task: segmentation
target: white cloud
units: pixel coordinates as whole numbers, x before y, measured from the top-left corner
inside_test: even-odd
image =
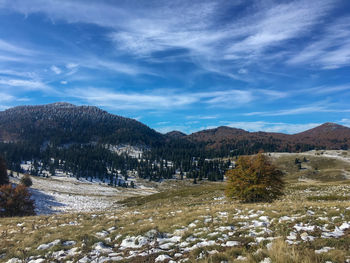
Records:
[[[299,38],[309,32],[315,24],[319,23],[319,19],[327,13],[334,3],[331,1],[323,1],[316,4],[309,1],[291,1],[293,2],[280,4],[272,6],[267,6],[266,8],[250,17],[245,17],[246,21],[250,20],[255,22],[253,25],[250,21],[246,27],[241,28],[247,32],[242,41],[238,41],[231,46],[227,55],[228,58],[233,55],[233,59],[237,56],[244,55],[246,58],[247,54],[253,58],[257,56],[261,59],[261,53],[270,47],[279,45],[283,41]]]
[[[306,130],[313,128],[320,125],[320,123],[295,124],[291,123],[273,122],[256,121],[254,122],[226,122],[226,126],[237,128],[240,128],[248,131],[255,132],[259,131],[284,133],[293,134],[305,131]]]
[[[186,116],[186,119],[194,119],[205,120],[214,119],[218,118],[218,116],[208,115],[209,116],[197,115],[189,115],[191,116]]]
[[[8,69],[0,69],[0,75],[10,76],[14,76],[21,77],[31,78],[35,76],[35,74],[31,72],[27,72],[19,71]]]
[[[130,75],[146,74],[147,73],[152,74],[146,69],[142,68],[138,66],[118,62],[99,59],[95,59],[89,62],[88,61],[82,66],[89,68],[101,68],[116,72],[125,74]]]
[[[69,96],[82,99],[96,105],[109,107],[116,109],[164,109],[176,107],[180,107],[188,105],[193,103],[198,100],[192,96],[180,95],[147,94],[143,93],[125,93],[93,88],[88,89],[74,89],[69,92]]]
[[[15,99],[15,97],[9,94],[0,92],[0,102],[11,101]]]
[[[58,92],[53,88],[54,87],[49,86],[40,80],[34,79],[20,79],[4,78],[0,78],[0,85],[2,85],[5,87],[11,88],[14,87],[22,89],[20,90],[33,91],[40,91],[49,93],[53,94]]]
[[[67,90],[63,93],[65,96],[77,98],[96,105],[109,107],[115,109],[132,109],[136,110],[145,109],[159,110],[163,109],[175,109],[201,104],[208,107],[229,108],[235,108],[250,103],[254,98],[251,91],[237,90],[216,91],[208,92],[177,92],[173,90],[144,91],[143,93],[127,92],[118,92],[110,90],[97,88],[76,88]]]
[[[346,16],[348,17],[343,17],[331,23],[324,29],[323,33],[305,48],[299,52],[294,55],[288,62],[290,64],[308,64],[312,66],[320,67],[326,69],[332,69],[350,65],[350,16]]]
[[[7,93],[1,92],[0,93],[0,111],[6,110],[7,109],[11,107],[7,105],[5,105],[7,103],[8,103],[12,102],[16,100],[20,100],[18,99],[12,95]],[[5,103],[4,105],[3,103],[4,103]]]
[[[73,69],[79,66],[79,64],[73,63],[68,63],[67,65],[66,63],[66,68],[69,69]]]
[[[48,88],[45,84],[40,81],[31,80],[13,79],[0,79],[0,85],[3,85],[15,87],[22,87],[29,90],[45,90]]]
[[[10,108],[10,106],[4,105],[0,105],[0,111],[6,110],[6,109]]]
[[[301,90],[302,93],[308,92],[306,93],[321,95],[330,93],[341,92],[350,90],[350,84],[342,84],[344,85],[326,86],[327,85],[315,87]]]
[[[53,64],[50,68],[54,73],[58,75],[62,73],[62,70],[58,67],[54,65]]]
[[[32,55],[36,53],[36,52],[33,51],[8,42],[4,40],[0,39],[0,51],[3,51],[17,54],[22,55]]]
[[[225,90],[227,91],[223,91],[205,92],[196,94],[196,96],[198,96],[202,98],[205,98],[204,102],[212,106],[217,107],[233,108],[237,107],[241,105],[247,104],[253,101],[254,97],[251,91],[247,90]]]
[[[19,56],[15,56],[1,55],[0,53],[0,61],[9,61],[13,62],[14,60],[14,62],[23,61],[22,58],[18,57]]]
[[[342,109],[330,108],[326,106],[323,106],[315,104],[314,105],[300,106],[300,107],[288,109],[271,111],[253,112],[245,113],[242,115],[247,116],[279,116],[296,115],[312,113],[331,112],[337,113],[338,112],[350,112],[349,108]]]
[[[271,47],[275,47],[287,41],[302,37],[316,25],[322,22],[321,18],[337,3],[329,0],[319,1],[300,0],[279,4],[258,2],[250,6],[249,12],[245,12],[243,16],[229,18],[224,23],[220,20],[230,8],[238,6],[245,1],[187,1],[179,0],[168,2],[150,2],[144,5],[131,1],[114,5],[100,1],[65,1],[53,0],[49,1],[41,0],[24,1],[16,0],[4,0],[0,4],[4,7],[13,9],[24,14],[39,13],[44,13],[53,20],[62,20],[72,23],[80,22],[85,23],[92,23],[109,29],[108,35],[115,44],[116,49],[143,58],[151,58],[154,52],[178,49],[185,50],[193,63],[196,63],[205,70],[218,73],[233,78],[248,81],[247,77],[238,75],[246,75],[247,71],[243,65],[267,60],[275,54],[270,54],[266,56],[265,52]],[[114,62],[98,64],[103,67],[131,75],[137,74],[140,70]],[[221,62],[225,60],[230,60],[230,67],[226,68]],[[340,56],[342,54],[333,54],[333,57]]]
[[[346,118],[344,118],[338,122],[342,124],[342,125],[350,127],[350,119]]]
[[[243,68],[242,68],[238,70],[238,73],[241,74],[247,74],[248,72],[248,70]]]

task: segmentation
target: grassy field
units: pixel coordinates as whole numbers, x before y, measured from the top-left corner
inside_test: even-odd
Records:
[[[275,158],[276,154],[272,154],[275,163],[286,175],[286,180],[294,182],[300,179],[313,180],[327,182],[344,180],[347,176],[350,180],[350,161],[344,159],[338,158],[335,154],[333,159],[328,156],[324,156],[321,151],[319,152],[312,152],[296,154],[279,154]],[[342,151],[342,156],[348,156],[348,151]],[[297,164],[295,164],[295,159],[300,160],[300,166]]]
[[[120,210],[95,213],[80,213],[18,218],[0,218],[0,262],[6,262],[11,259],[26,262],[109,262],[282,262],[350,262],[350,182],[337,177],[325,180],[321,175],[320,180],[298,181],[301,171],[293,168],[295,156],[283,157],[275,160],[286,173],[287,184],[284,197],[272,203],[244,204],[224,198],[224,183],[210,183],[202,181],[195,185],[180,181],[173,181],[163,184],[164,191],[153,195],[128,198],[119,203],[124,207]],[[304,164],[314,169],[314,164],[318,166],[319,174],[324,175],[327,169],[337,169],[338,162],[310,159]]]

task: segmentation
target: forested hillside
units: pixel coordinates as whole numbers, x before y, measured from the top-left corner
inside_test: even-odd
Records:
[[[325,124],[305,132],[293,135],[278,133],[256,132],[249,132],[241,129],[222,127],[202,131],[187,135],[178,131],[162,134],[135,120],[111,114],[96,107],[90,106],[77,106],[67,103],[56,103],[47,105],[31,106],[20,106],[0,112],[0,154],[6,158],[9,168],[14,171],[20,171],[43,176],[52,175],[59,172],[80,178],[81,177],[91,179],[96,178],[114,185],[126,184],[131,175],[158,181],[165,178],[193,178],[194,182],[206,178],[210,180],[221,180],[226,169],[231,165],[230,161],[223,161],[222,157],[235,157],[246,154],[254,154],[261,150],[268,151],[296,152],[314,149],[348,149],[350,140],[350,128],[330,123]]]

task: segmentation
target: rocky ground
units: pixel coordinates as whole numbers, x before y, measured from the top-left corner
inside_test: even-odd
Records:
[[[286,176],[287,184],[284,197],[272,203],[243,204],[233,200],[229,200],[224,197],[224,183],[213,183],[201,182],[197,185],[187,185],[183,182],[174,181],[158,193],[145,196],[135,196],[122,200],[116,197],[116,209],[112,208],[87,213],[79,211],[61,214],[55,214],[21,218],[0,218],[0,262],[28,262],[32,263],[49,262],[218,262],[259,262],[263,263],[274,262],[350,262],[350,181],[335,177],[334,181],[326,180],[299,181],[297,177],[306,175],[296,170],[297,175],[293,174]],[[320,163],[310,158],[303,165],[314,171],[314,165]],[[295,156],[291,155],[285,164],[293,164]],[[323,168],[319,168],[319,174],[323,174]],[[92,196],[96,194],[90,188]],[[324,164],[327,171],[329,164]],[[108,198],[114,198],[108,194]]]
[[[303,183],[289,185],[285,198],[270,204],[240,204],[226,199],[222,192],[222,184],[205,184],[183,190],[157,194],[152,196],[129,199],[121,204],[124,208],[119,212],[94,213],[94,214],[85,213],[9,219],[2,219],[0,226],[2,241],[2,262],[177,262],[350,262],[350,199],[325,201],[321,197],[336,193],[341,197],[350,192],[350,184],[343,183],[310,185]],[[12,248],[6,252],[6,248]]]

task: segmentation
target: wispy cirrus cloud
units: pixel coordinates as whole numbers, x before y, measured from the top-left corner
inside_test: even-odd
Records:
[[[30,72],[16,70],[6,69],[0,69],[0,75],[7,76],[11,76],[27,78],[32,78],[36,75],[34,73]]]
[[[34,51],[11,43],[2,39],[0,39],[0,52],[6,52],[23,55],[33,55],[38,53]]]
[[[83,67],[94,69],[99,69],[108,70],[113,72],[120,73],[128,75],[132,75],[147,74],[153,75],[154,73],[151,72],[151,70],[135,65],[128,63],[124,63],[116,61],[112,61],[105,59],[95,58],[93,59],[86,59],[83,63],[79,64]]]
[[[319,23],[319,18],[323,16],[331,9],[334,4],[332,1],[322,1],[316,6],[310,6],[313,4],[309,1],[292,1],[292,2],[280,4],[272,6],[266,6],[263,10],[245,18],[246,21],[251,19],[254,20],[254,24],[250,23],[246,27],[242,26],[241,30],[246,32],[243,36],[242,41],[237,41],[228,49],[227,58],[230,59],[237,59],[243,56],[246,58],[247,56],[260,58],[262,52],[266,51],[268,48],[279,45],[281,42],[297,38],[299,38],[310,31],[312,27]]]
[[[296,115],[300,115],[312,113],[318,113],[325,112],[323,113],[329,112],[327,113],[334,112],[350,112],[350,108],[341,109],[333,108],[328,107],[330,106],[325,106],[314,104],[316,105],[310,105],[302,106],[294,108],[279,110],[272,111],[268,111],[254,112],[244,113],[243,116],[279,116]]]
[[[240,128],[248,131],[255,132],[259,131],[284,133],[293,134],[305,131],[306,130],[313,128],[321,124],[319,123],[310,123],[302,124],[294,123],[274,122],[256,121],[253,121],[249,122],[221,122],[227,126],[236,128]]]
[[[0,90],[19,97],[34,98],[39,103],[65,100],[105,107],[112,111],[130,116],[145,116],[144,112],[157,114],[157,120],[144,119],[165,131],[167,126],[190,126],[183,128],[187,133],[198,126],[213,126],[228,116],[234,115],[238,120],[276,120],[278,116],[298,116],[302,122],[317,123],[321,118],[347,118],[348,74],[350,42],[349,18],[342,5],[349,7],[345,0],[232,1],[212,0],[137,1],[79,0],[0,0],[0,16],[7,25],[0,28]],[[172,123],[156,124],[164,117]],[[277,120],[273,127],[278,129]],[[312,121],[305,118],[317,118]],[[257,121],[250,125],[259,125]]]
[[[342,17],[331,23],[327,26],[319,37],[308,45],[302,50],[289,59],[287,63],[294,65],[306,64],[317,67],[321,67],[325,69],[333,69],[348,65],[350,65],[350,16]]]
[[[53,20],[62,20],[72,23],[79,22],[93,24],[110,29],[107,33],[110,40],[114,42],[117,50],[145,59],[150,58],[157,52],[180,50],[196,64],[206,70],[244,81],[249,78],[232,73],[239,71],[243,65],[265,60],[274,55],[269,48],[278,46],[287,41],[302,37],[320,23],[320,19],[324,16],[335,6],[336,2],[328,0],[318,2],[300,0],[277,4],[273,3],[257,2],[243,16],[233,17],[223,23],[219,18],[229,15],[226,11],[241,5],[244,1],[227,2],[223,1],[187,1],[179,0],[167,3],[163,2],[151,1],[146,5],[140,5],[135,1],[121,2],[116,6],[104,1],[89,1],[89,5],[84,1],[33,0],[29,3],[25,1],[15,0],[8,1],[4,0],[0,5],[24,14],[39,13],[44,13]],[[115,66],[128,75],[134,70],[126,69],[119,65]],[[231,61],[230,67],[223,67],[219,61]],[[264,55],[268,50],[269,56]],[[102,67],[107,64],[99,63]],[[281,52],[276,50],[275,55]]]
[[[10,94],[5,92],[0,92],[0,109],[1,111],[6,109],[10,107],[11,106],[9,106],[12,102],[21,100]]]
[[[218,118],[218,116],[208,115],[210,116],[200,115],[190,115],[185,117],[187,118],[185,119],[194,119],[199,120],[197,119],[201,120],[205,120],[216,119]]]
[[[30,62],[30,58],[31,58],[39,53],[38,52],[12,43],[4,40],[0,38],[0,61],[7,62]]]
[[[4,102],[13,100],[15,97],[11,95],[6,93],[0,92],[0,102]]]
[[[36,79],[28,79],[8,78],[0,78],[0,85],[2,89],[10,89],[10,90],[15,87],[22,90],[27,91],[41,91],[47,93],[49,93],[53,95],[58,93],[58,91],[54,88],[48,85],[40,80]]]
[[[342,85],[327,85],[319,86],[311,88],[304,89],[299,92],[304,93],[302,94],[308,93],[312,95],[312,94],[321,95],[332,93],[343,92],[350,91],[350,84],[344,84]]]
[[[64,92],[65,95],[74,98],[78,98],[95,105],[110,107],[116,109],[150,109],[154,110],[161,109],[177,109],[181,107],[185,107],[199,103],[205,107],[234,108],[250,103],[255,98],[252,94],[252,91],[242,90],[230,90],[206,92],[180,92],[172,90],[168,90],[164,89],[155,91],[149,91],[141,93],[131,92],[118,92],[110,90],[97,88],[88,88],[86,89],[76,88]]]
[[[350,127],[350,119],[346,118],[344,118],[340,120],[339,123],[341,123],[343,125]]]
[[[150,94],[130,92],[118,92],[109,90],[92,88],[84,89],[77,88],[70,90],[68,96],[81,99],[87,102],[92,103],[96,105],[108,107],[115,109],[160,109],[177,107],[184,106],[191,104],[197,101],[197,99],[191,96],[181,95],[177,94],[177,95],[154,94]]]

